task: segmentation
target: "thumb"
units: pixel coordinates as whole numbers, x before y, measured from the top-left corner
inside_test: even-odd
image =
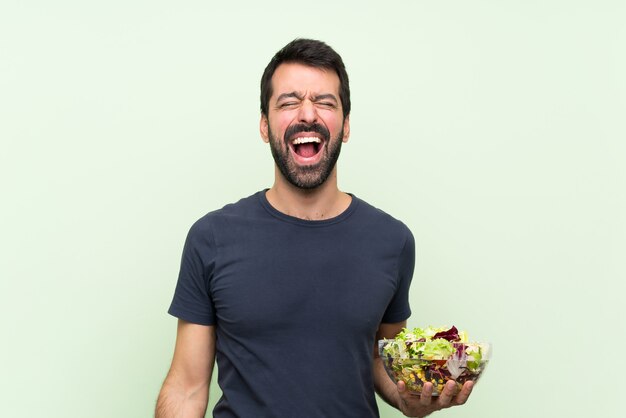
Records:
[[[397,383],[397,388],[398,392],[403,393],[407,390],[405,382],[401,380],[400,379]]]

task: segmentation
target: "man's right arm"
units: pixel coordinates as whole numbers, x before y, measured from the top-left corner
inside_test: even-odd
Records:
[[[196,325],[179,319],[175,349],[171,367],[160,391],[156,407],[155,418],[201,418],[205,416],[208,400],[209,388],[215,356],[215,326]]]

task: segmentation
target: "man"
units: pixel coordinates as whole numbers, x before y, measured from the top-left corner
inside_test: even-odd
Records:
[[[374,392],[408,416],[423,416],[441,408],[464,403],[472,390],[471,381],[456,395],[452,381],[438,398],[431,398],[432,385],[426,384],[420,397],[410,395],[402,383],[394,386],[376,355],[375,342],[382,337],[393,338],[405,325],[410,313],[408,294],[414,266],[414,237],[405,225],[338,187],[336,162],[342,145],[349,139],[350,95],[348,77],[341,57],[325,43],[297,38],[276,54],[266,68],[261,81],[261,137],[269,144],[275,161],[275,181],[272,187],[204,216],[192,226],[186,242],[177,286],[169,313],[179,318],[174,358],[157,403],[156,417],[204,417],[214,358],[219,368],[219,384],[223,394],[212,413],[217,417],[378,417]]]

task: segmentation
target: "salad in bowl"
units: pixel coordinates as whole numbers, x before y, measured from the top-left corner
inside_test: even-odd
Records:
[[[491,345],[488,343],[470,342],[465,331],[458,331],[456,327],[434,327],[430,326],[425,328],[404,329],[393,339],[383,339],[378,342],[379,354],[387,373],[394,382],[404,381],[408,390],[417,394],[421,393],[424,383],[429,382],[433,384],[433,395],[438,397],[447,381],[456,381],[458,391],[466,381],[477,381],[487,366],[491,355]]]

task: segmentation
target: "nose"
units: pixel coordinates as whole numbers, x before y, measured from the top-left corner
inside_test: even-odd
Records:
[[[315,107],[313,103],[309,100],[304,100],[301,105],[298,117],[300,122],[310,124],[317,121],[317,112]]]

